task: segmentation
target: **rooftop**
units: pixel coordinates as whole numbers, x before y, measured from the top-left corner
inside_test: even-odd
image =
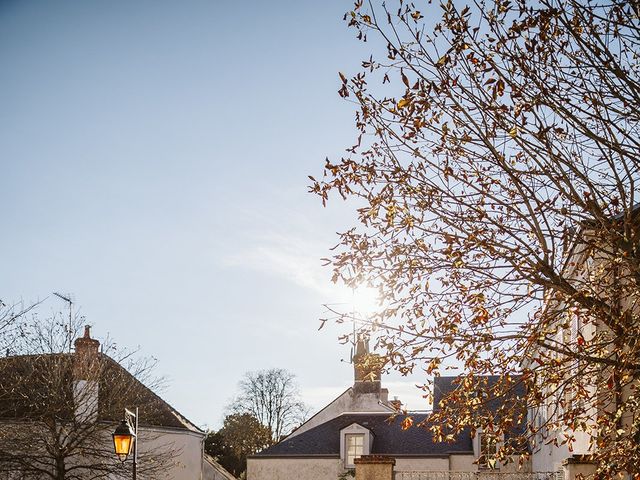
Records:
[[[403,431],[402,424],[407,415],[398,415],[392,416],[384,411],[375,413],[347,413],[328,421],[309,430],[287,439],[255,455],[257,457],[300,456],[340,456],[340,431],[351,424],[356,423],[371,431],[374,437],[371,453],[401,456],[447,455],[451,453],[473,453],[470,433],[465,430],[453,443],[435,443],[429,429],[428,414],[410,414],[414,422],[414,426]]]

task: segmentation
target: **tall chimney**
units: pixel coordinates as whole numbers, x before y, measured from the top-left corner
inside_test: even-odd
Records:
[[[382,360],[380,356],[369,352],[369,343],[367,338],[359,337],[356,344],[356,350],[353,357],[354,369],[354,390],[359,393],[380,393],[381,387],[381,376]]]
[[[75,411],[75,417],[78,422],[94,422],[98,420],[99,378],[99,350],[100,342],[90,337],[90,326],[86,325],[84,332],[84,336],[75,340],[75,352],[73,360],[73,378],[74,376],[73,388]]]
[[[87,379],[98,357],[100,343],[97,339],[92,339],[90,335],[90,326],[86,324],[84,331],[84,336],[76,339],[74,343],[75,347],[74,364],[74,376],[76,380],[81,379]]]

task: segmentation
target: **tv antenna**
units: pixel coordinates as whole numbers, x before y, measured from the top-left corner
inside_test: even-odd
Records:
[[[351,307],[352,334],[350,358],[350,362],[348,363],[354,364],[354,357],[357,344],[356,322],[356,307],[355,292],[355,288],[352,287],[351,292],[352,296]]]
[[[69,322],[67,335],[69,340],[69,351],[71,351],[72,337],[72,307],[73,303],[71,294],[67,294],[63,295],[57,292],[53,292],[53,294],[64,301],[68,303],[69,307]]]

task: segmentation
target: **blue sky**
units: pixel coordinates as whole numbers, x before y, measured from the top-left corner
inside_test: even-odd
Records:
[[[349,293],[329,283],[330,271],[319,264],[336,240],[335,232],[347,228],[355,219],[349,206],[337,201],[324,210],[319,200],[307,193],[308,175],[320,175],[325,156],[336,158],[354,141],[353,106],[338,97],[338,71],[353,72],[368,52],[341,20],[350,1],[165,1],[4,1],[0,3],[0,197],[2,215],[0,297],[6,301],[43,299],[53,291],[71,292],[99,338],[109,335],[121,344],[158,358],[158,373],[168,376],[169,386],[162,395],[195,423],[217,427],[244,371],[273,367],[287,368],[297,375],[306,401],[318,409],[352,382],[348,347],[338,345],[335,325],[317,332],[323,303],[346,302]],[[393,377],[387,383],[392,393],[409,398],[408,385]],[[59,301],[50,298],[42,307],[45,311],[64,308]]]

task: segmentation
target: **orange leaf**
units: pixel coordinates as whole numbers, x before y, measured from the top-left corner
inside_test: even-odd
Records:
[[[409,429],[413,424],[414,423],[412,418],[411,417],[407,417],[403,420],[402,425],[402,429],[405,430]]]

